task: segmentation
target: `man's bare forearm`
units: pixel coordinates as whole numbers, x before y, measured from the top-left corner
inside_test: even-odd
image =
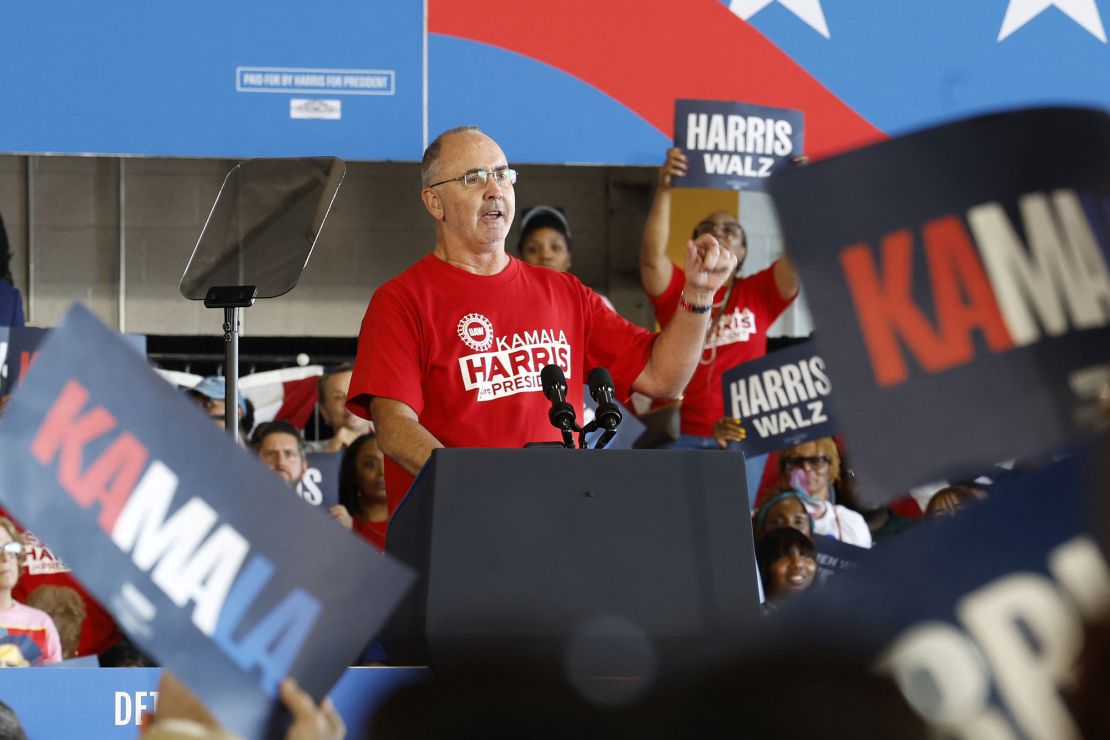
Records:
[[[633,384],[633,389],[654,398],[674,398],[682,393],[697,367],[711,316],[712,305],[716,292],[736,270],[736,256],[720,246],[712,235],[705,234],[688,242],[684,266],[687,278],[682,295],[683,302],[667,325],[655,340],[649,360]]]
[[[444,446],[428,430],[421,425],[415,412],[404,403],[391,399],[376,397],[371,402],[371,408],[382,452],[393,460],[411,475],[416,475],[428,460],[434,450]]]
[[[674,398],[682,394],[700,359],[710,318],[710,313],[695,313],[680,308],[655,340],[649,362],[635,383],[634,390],[654,398]],[[712,305],[713,292],[687,289],[682,292],[688,304],[696,306]]]

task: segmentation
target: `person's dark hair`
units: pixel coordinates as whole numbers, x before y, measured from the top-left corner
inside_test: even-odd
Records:
[[[924,513],[926,517],[931,517],[951,513],[940,505],[947,499],[951,500],[957,510],[987,497],[986,491],[974,486],[959,484],[945,487],[935,492],[928,502]]]
[[[800,502],[805,510],[809,519],[811,533],[814,529],[814,524],[812,516],[806,507],[806,502],[810,497],[803,492],[795,489],[780,489],[777,493],[767,498],[759,508],[756,513],[755,520],[757,535],[764,530],[765,522],[770,510],[778,503],[787,499],[794,499]]]
[[[11,253],[10,246],[2,216],[0,216],[0,278],[9,282],[14,282],[11,274],[10,267]]]
[[[565,216],[560,209],[544,205],[539,205],[525,210],[522,218],[519,239],[517,243],[517,252],[522,255],[524,242],[531,233],[542,228],[550,228],[562,234],[566,242],[568,251],[572,250],[572,241],[569,223]]]
[[[798,530],[791,528],[780,528],[766,533],[759,541],[756,546],[756,555],[760,573],[766,594],[770,597],[770,568],[775,561],[783,557],[788,557],[796,552],[803,557],[807,557],[816,561],[817,551],[812,541]]]
[[[421,166],[421,178],[422,184],[425,188],[432,182],[431,177],[440,156],[444,139],[450,135],[473,132],[482,133],[478,126],[468,125],[449,129],[440,134],[428,146],[423,155]]]
[[[369,433],[360,436],[353,441],[344,452],[341,460],[338,483],[339,503],[345,507],[352,517],[356,516],[359,510],[359,495],[356,463],[359,452],[363,446],[369,442],[377,439],[377,434]]]
[[[744,248],[748,248],[748,243],[746,230],[738,220],[737,225],[740,232],[741,244]],[[700,223],[695,226],[691,233],[691,238],[695,240],[698,236],[698,226]]]
[[[299,448],[303,458],[306,454],[306,446],[303,437],[298,429],[290,423],[284,420],[275,420],[259,424],[251,436],[251,447],[257,453],[262,443],[267,436],[277,433],[283,433],[292,435],[298,440]]]
[[[9,705],[0,700],[0,740],[26,740],[27,736],[16,713]]]
[[[239,420],[240,433],[243,438],[248,438],[254,426],[255,414],[255,407],[253,402],[248,398],[244,397],[245,412]]]
[[[109,668],[146,667],[158,667],[158,663],[141,651],[125,636],[121,635],[120,639],[113,645],[98,656],[98,660],[101,667]]]

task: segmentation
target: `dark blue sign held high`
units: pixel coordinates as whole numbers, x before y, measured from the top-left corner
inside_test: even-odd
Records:
[[[4,505],[53,548],[140,647],[180,677],[231,731],[251,737],[268,735],[277,719],[276,686],[289,674],[319,701],[379,628],[412,579],[407,569],[382,556],[321,512],[307,509],[260,461],[232,444],[191,403],[147,367],[145,359],[78,305],[43,343],[38,360],[13,397],[0,431],[0,468],[5,471]]]
[[[690,100],[677,100],[675,104],[675,145],[685,151],[689,161],[689,168],[685,176],[675,180],[675,186],[682,187],[763,191],[768,177],[775,171],[802,155],[804,122],[802,111],[768,107],[736,102]]]

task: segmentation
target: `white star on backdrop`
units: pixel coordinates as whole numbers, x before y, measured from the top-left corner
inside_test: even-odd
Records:
[[[730,11],[746,21],[773,2],[778,2],[827,39],[831,37],[819,0],[731,0],[729,7]]]
[[[1010,0],[997,40],[1001,41],[1022,27],[1049,7],[1055,6],[1069,17],[1102,42],[1107,44],[1107,39],[1099,12],[1094,0]]]

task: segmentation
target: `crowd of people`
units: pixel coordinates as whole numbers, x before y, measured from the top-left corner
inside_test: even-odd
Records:
[[[435,249],[419,263],[375,292],[364,320],[357,359],[322,372],[317,384],[318,413],[330,435],[306,441],[303,429],[281,418],[256,424],[253,406],[240,393],[238,413],[242,437],[261,462],[293,490],[302,485],[311,453],[338,456],[338,501],[327,509],[336,523],[384,551],[389,516],[434,448],[441,446],[511,446],[559,436],[547,423],[547,400],[534,380],[545,363],[561,364],[569,377],[583,378],[585,369],[599,364],[611,370],[620,397],[638,392],[679,414],[679,430],[660,447],[733,451],[740,449],[745,435],[743,420],[726,415],[721,390],[722,372],[766,354],[768,328],[799,293],[799,281],[789,257],[781,256],[768,268],[750,275],[743,272],[749,240],[735,213],[709,212],[694,226],[681,267],[668,254],[673,189],[688,167],[684,152],[676,147],[666,153],[644,229],[640,258],[642,286],[661,329],[651,333],[618,316],[611,303],[569,275],[573,257],[571,220],[561,208],[539,204],[524,211],[515,260],[504,245],[514,217],[516,175],[497,143],[473,126],[447,131],[429,146],[422,165],[422,198],[436,228]],[[840,439],[822,438],[747,460],[749,480],[760,480],[751,519],[760,573],[769,604],[813,585],[820,543],[829,539],[870,549],[923,515],[912,497],[878,510],[861,508]],[[47,546],[6,518],[0,518],[4,575],[0,622],[24,649],[8,649],[4,664],[37,664],[96,654],[104,665],[140,665],[148,663]],[[224,425],[224,379],[211,376],[181,390],[219,427]],[[946,515],[984,495],[982,487],[947,487],[928,506],[929,514]],[[22,298],[11,283],[6,241],[0,285],[4,323],[22,325]],[[567,399],[581,406],[581,389],[571,384]]]
[[[654,308],[658,332],[635,326],[572,275],[571,221],[560,208],[537,204],[524,215],[515,259],[504,244],[514,218],[516,173],[495,141],[473,126],[446,131],[428,147],[421,169],[423,202],[436,227],[434,251],[374,292],[362,325],[357,358],[322,373],[317,388],[319,414],[331,434],[307,441],[303,429],[281,418],[256,423],[252,407],[240,396],[240,431],[257,458],[293,491],[304,482],[311,453],[338,457],[338,500],[327,512],[336,522],[380,551],[386,548],[388,519],[435,448],[457,446],[519,447],[528,442],[558,440],[538,378],[543,365],[559,364],[570,379],[567,400],[581,410],[586,370],[601,365],[611,372],[620,399],[637,392],[679,415],[679,430],[661,446],[736,454],[745,439],[744,420],[727,415],[721,391],[723,372],[766,354],[768,328],[799,294],[799,279],[787,255],[753,275],[742,272],[749,245],[736,213],[709,212],[693,227],[681,267],[668,256],[672,189],[686,170],[686,157],[678,148],[667,151],[644,231],[640,260],[643,289]],[[754,547],[768,611],[819,583],[819,555],[829,540],[867,550],[914,526],[917,519],[948,515],[986,495],[982,483],[938,484],[932,500],[907,494],[890,506],[868,507],[857,491],[843,440],[825,437],[747,460],[748,479],[760,481],[751,512]],[[5,516],[0,518],[0,665],[37,665],[97,654],[101,665],[150,665],[48,548]],[[216,425],[224,425],[224,379],[207,378],[182,390]],[[0,275],[0,320],[22,324],[21,302],[4,261]],[[736,480],[736,496],[745,497],[746,480]]]

